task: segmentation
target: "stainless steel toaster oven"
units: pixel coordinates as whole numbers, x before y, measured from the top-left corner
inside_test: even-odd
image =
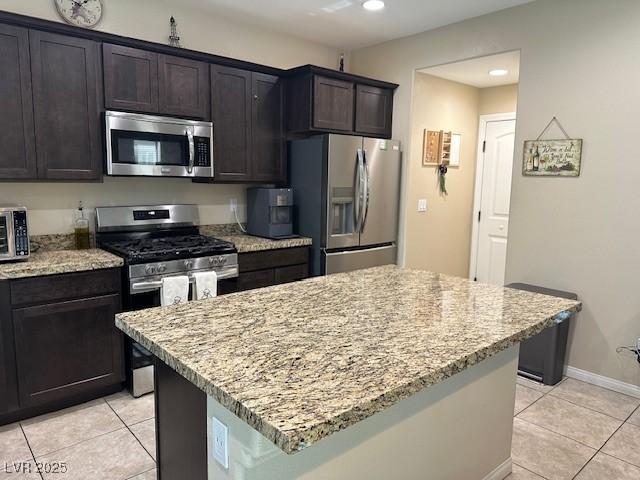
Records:
[[[0,262],[24,259],[28,258],[30,254],[30,247],[27,223],[27,208],[20,206],[4,206],[0,205]]]

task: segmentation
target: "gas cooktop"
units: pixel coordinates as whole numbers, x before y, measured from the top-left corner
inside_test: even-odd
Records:
[[[233,243],[201,235],[196,234],[192,235],[179,235],[153,238],[149,237],[133,239],[106,241],[101,242],[101,248],[122,257],[130,264],[164,261],[169,260],[236,253],[235,247]]]

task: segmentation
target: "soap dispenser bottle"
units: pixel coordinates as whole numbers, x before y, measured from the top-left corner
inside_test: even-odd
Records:
[[[90,248],[90,242],[89,221],[85,217],[82,202],[80,202],[77,213],[77,217],[75,221],[75,225],[74,229],[75,233],[75,243],[78,250]]]

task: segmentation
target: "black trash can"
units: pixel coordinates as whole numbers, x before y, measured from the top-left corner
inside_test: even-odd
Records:
[[[518,371],[518,375],[549,385],[555,385],[562,379],[568,334],[571,317],[552,327],[546,329],[537,335],[528,339],[521,343],[520,348]],[[576,293],[555,290],[533,285],[518,283],[511,283],[505,287],[574,300],[579,299]]]

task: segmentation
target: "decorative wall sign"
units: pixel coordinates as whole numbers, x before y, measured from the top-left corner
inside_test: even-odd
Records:
[[[524,142],[523,156],[523,175],[530,176],[571,176],[576,177],[580,175],[582,146],[582,139],[571,139],[556,117],[554,116],[539,135],[536,140],[529,140]],[[557,125],[564,135],[566,139],[558,139],[546,140],[540,139],[553,123]]]
[[[442,165],[453,166],[459,166],[460,145],[461,135],[441,130],[439,131],[431,131],[424,129],[422,162],[423,166],[438,166]]]
[[[582,139],[567,139],[565,140],[533,140],[525,141],[524,146],[523,174],[530,176],[579,176],[581,163]]]
[[[423,147],[423,158],[422,162],[423,166],[437,166],[441,163],[440,160],[440,131],[429,131],[425,128],[424,132]]]

